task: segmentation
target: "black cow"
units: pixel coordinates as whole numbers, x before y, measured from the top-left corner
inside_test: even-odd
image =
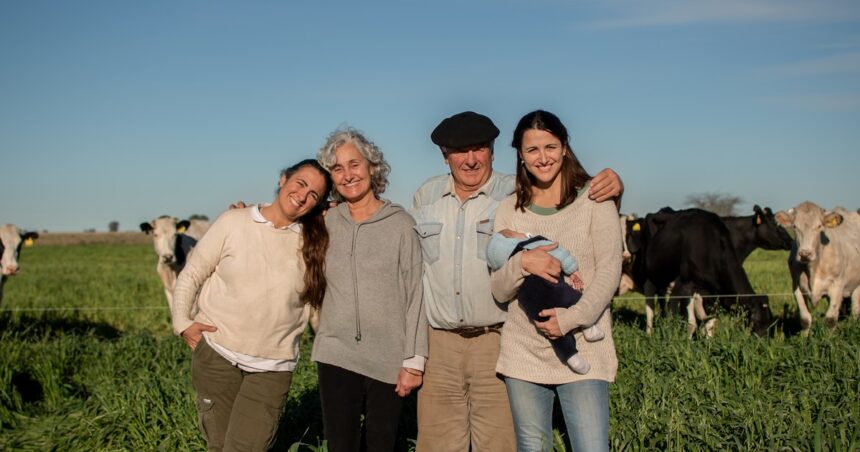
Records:
[[[727,309],[737,304],[736,300],[742,300],[740,304],[746,310],[754,332],[759,335],[765,335],[772,318],[765,295],[755,295],[735,247],[746,243],[757,235],[736,234],[739,238],[734,240],[727,224],[716,214],[698,209],[678,211],[664,209],[659,212],[634,221],[628,225],[626,237],[628,248],[633,255],[632,278],[637,286],[643,288],[646,295],[647,329],[651,333],[653,322],[653,294],[664,296],[673,285],[672,295],[686,296],[695,294],[710,295],[728,295],[719,298],[720,304]],[[756,209],[756,217],[767,212]],[[704,314],[701,308],[697,314],[701,318]],[[743,297],[727,296],[736,294],[747,295]],[[761,224],[767,223],[762,217]]]
[[[778,224],[773,213],[770,208],[766,207],[762,210],[758,205],[754,205],[754,215],[735,217],[720,217],[729,230],[734,248],[738,258],[743,262],[757,247],[769,250],[790,250],[794,241],[786,230]]]
[[[20,269],[18,262],[18,258],[22,245],[29,240],[35,240],[40,236],[35,232],[22,232],[15,226],[11,224],[0,226],[0,301],[2,301],[3,295],[3,288],[8,277],[16,275]]]

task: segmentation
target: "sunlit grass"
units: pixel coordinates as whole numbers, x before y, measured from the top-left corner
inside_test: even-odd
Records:
[[[21,259],[24,272],[8,283],[0,318],[0,450],[201,450],[205,448],[197,429],[190,375],[190,352],[171,332],[166,304],[155,270],[155,257],[148,245],[82,245],[74,246],[38,246],[26,250]],[[842,320],[834,331],[825,329],[820,305],[809,338],[798,337],[789,327],[796,316],[795,300],[787,296],[771,297],[771,307],[777,320],[777,334],[771,339],[755,339],[741,320],[722,314],[715,339],[687,339],[685,318],[658,316],[652,337],[645,335],[642,297],[630,296],[614,302],[614,335],[620,363],[616,384],[611,385],[611,442],[615,450],[857,450],[860,446],[860,333],[860,321]],[[295,376],[279,435],[278,450],[323,450],[315,367],[308,361],[311,338],[307,335],[302,346],[302,361]],[[791,287],[783,252],[755,252],[745,263],[756,291],[787,295]],[[399,449],[408,450],[415,435],[414,398],[404,408]],[[105,307],[111,310],[37,310],[44,308]],[[556,436],[556,450],[565,448],[562,434]],[[559,413],[556,426],[564,427]]]

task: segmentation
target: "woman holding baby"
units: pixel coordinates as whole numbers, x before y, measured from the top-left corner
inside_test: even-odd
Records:
[[[499,301],[511,301],[501,339],[501,350],[496,370],[504,377],[511,405],[519,451],[552,450],[552,409],[555,396],[559,398],[571,444],[576,451],[608,451],[609,407],[609,385],[616,377],[617,361],[612,335],[609,306],[618,284],[621,268],[621,245],[617,210],[613,203],[598,203],[589,199],[587,193],[591,178],[570,149],[568,131],[557,116],[539,109],[524,116],[515,129],[512,145],[517,151],[516,192],[501,202],[496,213],[495,229],[543,236],[557,243],[524,251],[514,255],[492,275],[493,296]],[[562,277],[575,286],[582,285],[582,295],[576,304],[568,308],[547,309],[539,313],[545,321],[531,321],[517,299],[517,292],[526,275],[535,275],[555,283]],[[574,335],[579,354],[588,364],[588,370],[581,374],[557,356],[551,342],[570,333]],[[557,246],[568,250],[578,262],[577,275],[565,275],[558,260],[548,253]],[[595,325],[604,333],[602,339],[590,341],[581,332]]]

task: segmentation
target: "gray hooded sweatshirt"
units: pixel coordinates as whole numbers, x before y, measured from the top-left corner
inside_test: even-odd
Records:
[[[314,341],[312,360],[340,367],[389,384],[395,384],[403,360],[418,355],[427,357],[427,320],[422,301],[422,282],[423,262],[419,238],[413,227],[415,223],[411,216],[400,206],[384,199],[384,205],[370,218],[358,224],[353,220],[344,202],[326,214],[326,224],[331,238],[326,257],[326,291],[320,314],[320,325]]]

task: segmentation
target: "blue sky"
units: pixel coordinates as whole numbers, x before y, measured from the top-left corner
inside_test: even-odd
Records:
[[[743,197],[745,211],[755,203],[782,210],[808,199],[827,207],[860,208],[860,1],[685,1],[669,0],[625,1],[497,0],[357,2],[95,1],[32,1],[0,1],[0,221],[30,229],[56,231],[104,230],[113,219],[126,231],[163,213],[183,218],[196,212],[214,217],[234,200],[271,201],[279,169],[299,159],[314,156],[330,131],[345,124],[362,130],[381,147],[393,169],[386,197],[405,205],[423,180],[448,170],[428,135],[441,119],[468,108],[489,115],[503,132],[496,144],[496,169],[511,172],[515,157],[509,145],[513,128],[520,116],[539,107],[557,113],[571,130],[574,151],[592,174],[607,166],[619,171],[627,187],[621,210],[643,214],[667,205],[680,208],[689,194],[718,191]]]

